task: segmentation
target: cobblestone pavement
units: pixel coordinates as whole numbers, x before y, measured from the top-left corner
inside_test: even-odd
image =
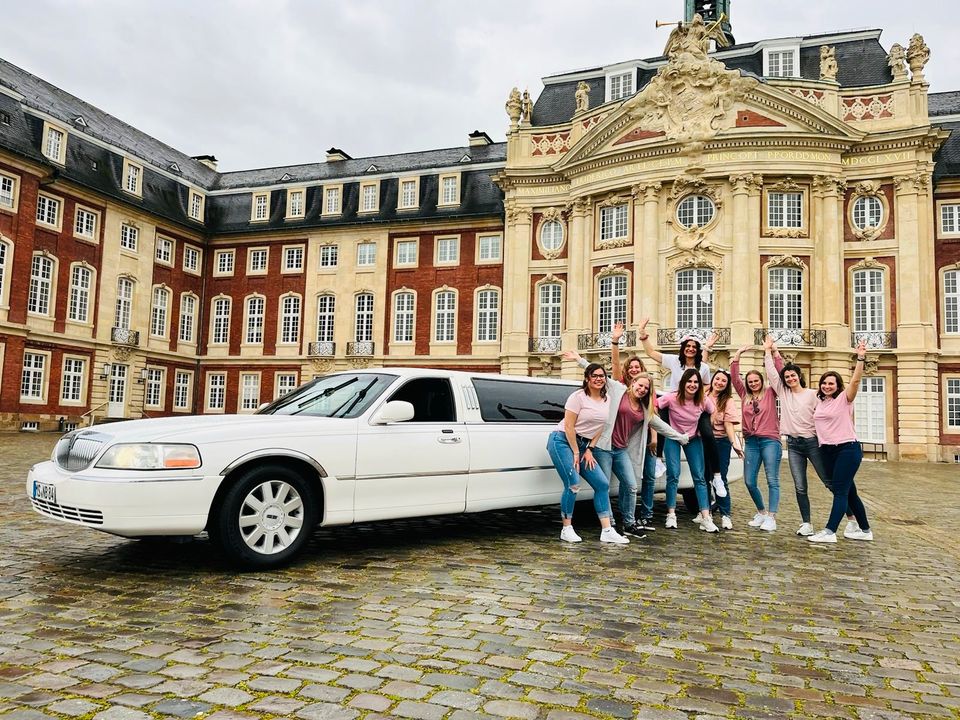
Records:
[[[860,478],[877,539],[873,544],[841,540],[836,546],[813,546],[792,534],[799,520],[785,463],[780,531],[769,534],[748,528],[749,500],[742,485],[733,489],[735,531],[708,537],[682,514],[679,531],[660,530],[625,547],[601,546],[590,508],[577,520],[584,542],[574,546],[559,543],[557,508],[377,524],[317,532],[307,554],[293,567],[259,574],[229,571],[204,539],[176,545],[130,541],[40,518],[30,509],[23,488],[27,466],[48,456],[54,436],[0,435],[0,506],[6,519],[0,539],[0,714],[10,718],[95,718],[101,720],[156,718],[445,718],[634,718],[649,720],[700,718],[843,718],[877,720],[912,717],[960,717],[960,547],[955,539],[960,515],[960,471],[949,465],[866,464]],[[828,496],[819,485],[812,496],[816,519],[824,522]]]

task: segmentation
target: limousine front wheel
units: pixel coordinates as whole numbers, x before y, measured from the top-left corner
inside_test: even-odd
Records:
[[[282,465],[263,465],[249,470],[239,477],[225,495],[214,523],[213,536],[229,559],[244,566],[262,568],[280,565],[295,556],[307,542],[316,520],[316,508],[314,494],[308,482],[295,471]]]

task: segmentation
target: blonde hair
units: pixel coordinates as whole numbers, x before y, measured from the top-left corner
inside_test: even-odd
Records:
[[[631,387],[633,383],[643,379],[647,380],[649,385],[648,389],[647,406],[645,409],[645,414],[648,421],[656,412],[655,398],[656,396],[653,380],[651,376],[644,371],[631,380]]]

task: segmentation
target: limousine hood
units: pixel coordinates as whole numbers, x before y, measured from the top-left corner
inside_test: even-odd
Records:
[[[355,420],[285,415],[205,415],[199,416],[174,417],[134,420],[95,427],[94,431],[110,438],[111,443],[124,442],[184,442],[199,446],[203,444],[247,439],[261,441],[267,438],[309,435],[330,435],[355,434]]]

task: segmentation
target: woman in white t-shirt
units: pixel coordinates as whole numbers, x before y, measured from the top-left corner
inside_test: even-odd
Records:
[[[626,544],[630,541],[618,534],[611,524],[611,508],[609,494],[609,482],[593,455],[593,451],[603,431],[610,413],[606,386],[607,376],[603,365],[592,363],[585,368],[582,388],[571,394],[565,405],[564,418],[548,438],[547,449],[564,486],[561,498],[561,515],[563,526],[559,539],[568,542],[579,542],[583,539],[576,533],[572,525],[572,517],[579,487],[579,480],[582,476],[594,491],[593,503],[602,527],[600,542]]]

